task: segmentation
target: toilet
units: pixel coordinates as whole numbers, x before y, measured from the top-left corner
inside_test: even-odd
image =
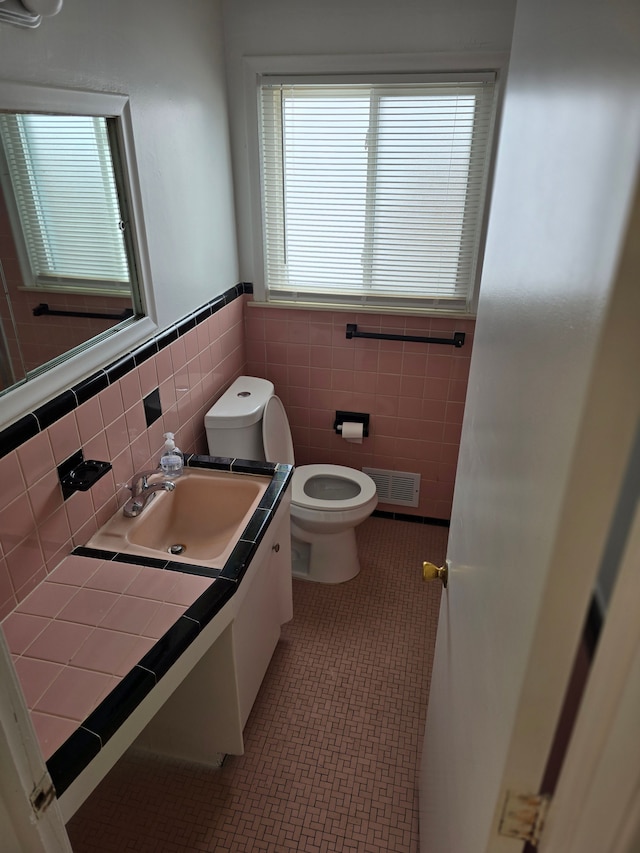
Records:
[[[313,464],[295,467],[292,482],[291,519],[292,551],[292,572],[294,576],[323,583],[339,583],[352,579],[360,570],[354,528],[366,519],[376,507],[378,500],[374,481],[363,472],[343,466],[328,464]],[[274,393],[274,385],[269,380],[244,376],[238,378],[204,416],[209,452],[213,456],[237,458],[294,464],[294,450],[287,416],[282,402]]]

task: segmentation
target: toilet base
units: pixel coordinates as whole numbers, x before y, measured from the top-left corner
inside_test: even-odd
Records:
[[[360,572],[360,566],[357,551],[355,527],[335,533],[314,534],[303,530],[292,522],[292,574],[295,578],[330,584],[341,583],[352,579]]]

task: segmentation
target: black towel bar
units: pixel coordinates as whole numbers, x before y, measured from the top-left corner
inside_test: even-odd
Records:
[[[113,313],[107,313],[78,311],[56,310],[50,309],[47,303],[41,303],[33,309],[33,316],[54,316],[79,317],[101,319],[125,320],[133,316],[133,310],[129,308],[125,309],[119,314]]]
[[[461,332],[455,332],[452,338],[429,337],[371,332],[359,332],[357,328],[357,324],[346,324],[346,339],[363,338],[383,340],[406,341],[410,342],[429,343],[449,345],[459,348],[463,346],[465,341],[465,333]]]

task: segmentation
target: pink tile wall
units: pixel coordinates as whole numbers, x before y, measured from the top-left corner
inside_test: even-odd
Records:
[[[449,520],[450,515],[475,321],[431,318],[263,308],[247,304],[245,308],[246,349],[249,374],[271,379],[286,408],[291,425],[297,464],[332,463],[358,468],[369,467],[421,473],[420,505],[415,508],[379,504],[380,509]],[[346,323],[357,323],[360,331],[427,336],[451,337],[455,331],[467,333],[463,348],[419,343],[346,338]],[[361,445],[345,442],[332,429],[337,409],[370,413],[370,435]]]
[[[156,467],[162,448],[164,431],[174,431],[179,448],[186,452],[207,453],[203,417],[214,400],[239,375],[246,372],[243,321],[243,299],[237,299],[96,396],[0,460],[0,619],[12,610],[76,546],[83,545],[130,495],[126,487],[135,471]],[[88,492],[77,492],[64,502],[57,475],[57,466],[82,446],[85,458],[111,461],[113,468]],[[157,386],[160,390],[163,416],[147,429],[142,399]]]

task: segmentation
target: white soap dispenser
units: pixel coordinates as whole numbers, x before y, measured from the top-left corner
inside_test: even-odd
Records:
[[[170,479],[175,479],[182,473],[184,465],[184,457],[181,451],[176,447],[173,433],[169,432],[164,435],[165,441],[164,450],[160,460],[160,466],[165,476]]]

